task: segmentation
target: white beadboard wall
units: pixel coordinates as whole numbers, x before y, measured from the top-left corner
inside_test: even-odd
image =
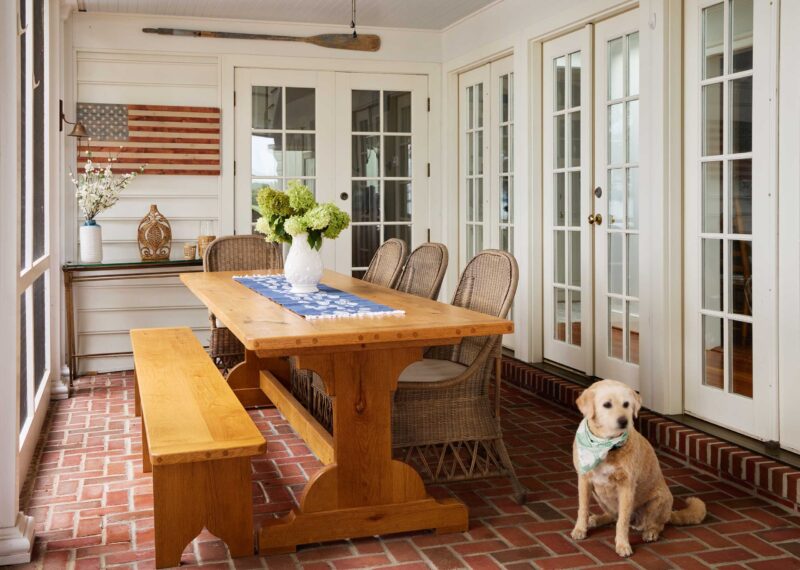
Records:
[[[75,287],[77,346],[79,354],[121,352],[130,350],[128,332],[130,328],[146,327],[190,326],[202,342],[207,343],[209,322],[206,309],[175,277],[78,283]],[[75,64],[75,97],[78,102],[212,106],[219,107],[219,66],[217,57],[93,51],[77,50]],[[196,242],[201,222],[209,219],[218,229],[220,185],[219,176],[144,176],[137,177],[122,194],[119,203],[96,218],[103,229],[104,261],[126,261],[139,259],[136,237],[139,222],[153,203],[170,220],[173,238],[171,258],[181,258],[184,242]],[[80,372],[130,369],[133,363],[129,357],[93,357],[80,360]],[[74,208],[73,243],[77,242],[77,228],[83,220]]]

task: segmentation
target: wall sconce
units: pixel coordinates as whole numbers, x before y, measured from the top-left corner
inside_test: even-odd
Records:
[[[79,121],[71,122],[66,119],[63,108],[63,100],[59,100],[60,123],[59,128],[59,132],[63,131],[64,122],[74,126],[67,136],[80,138],[88,136],[85,126]]]

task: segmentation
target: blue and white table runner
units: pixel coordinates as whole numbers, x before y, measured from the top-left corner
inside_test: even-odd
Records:
[[[234,276],[234,280],[265,297],[293,312],[309,320],[339,318],[377,317],[384,316],[404,316],[405,311],[392,308],[334,288],[324,284],[320,283],[318,292],[307,294],[290,293],[291,286],[287,281],[284,275],[245,275]]]

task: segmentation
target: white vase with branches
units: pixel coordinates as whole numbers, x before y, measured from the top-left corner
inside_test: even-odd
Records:
[[[80,258],[82,263],[98,263],[102,261],[102,230],[100,225],[95,221],[95,217],[115,204],[119,199],[120,194],[136,176],[144,170],[144,165],[138,171],[114,176],[110,160],[104,167],[96,167],[89,158],[86,163],[83,171],[76,177],[70,171],[70,177],[76,187],[76,196],[79,207],[85,220],[79,231],[80,251]]]

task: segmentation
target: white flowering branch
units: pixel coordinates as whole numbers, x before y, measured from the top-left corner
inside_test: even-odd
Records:
[[[125,189],[136,176],[145,170],[143,165],[138,172],[127,173],[122,175],[113,175],[111,164],[113,157],[104,168],[95,166],[90,159],[86,161],[84,172],[75,177],[70,170],[70,177],[77,189],[76,196],[81,211],[87,221],[91,221],[99,214],[114,205],[119,199],[120,192]]]

